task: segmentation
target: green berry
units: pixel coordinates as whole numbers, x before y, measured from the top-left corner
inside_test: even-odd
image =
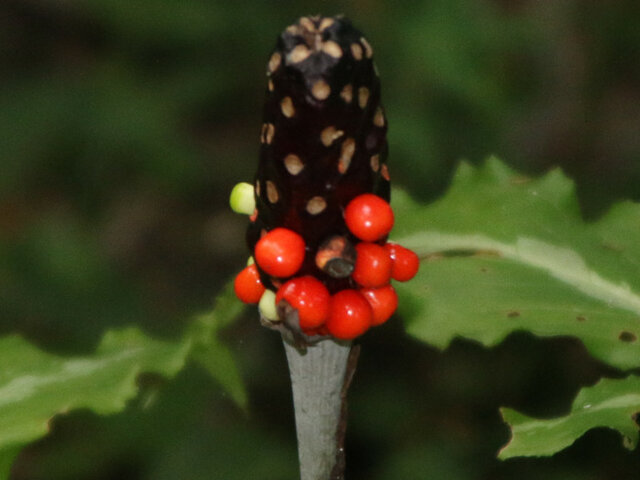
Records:
[[[276,304],[276,294],[272,291],[267,289],[264,292],[259,302],[258,307],[261,314],[264,318],[273,322],[280,321],[279,317],[277,313]]]
[[[245,182],[236,184],[231,193],[229,202],[232,210],[237,213],[251,215],[255,209],[254,187],[250,184]]]

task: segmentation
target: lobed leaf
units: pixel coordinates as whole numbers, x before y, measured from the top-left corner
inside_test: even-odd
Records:
[[[423,260],[420,273],[413,281],[397,286],[405,301],[401,303],[409,334],[443,349],[457,335],[477,340],[486,345],[494,345],[514,330],[528,330],[540,336],[572,335],[581,339],[593,355],[614,366],[625,369],[640,365],[640,255],[640,205],[628,203],[619,204],[604,218],[594,223],[582,222],[571,182],[557,170],[537,180],[523,179],[493,158],[480,168],[461,166],[448,193],[439,201],[427,206],[418,206],[402,192],[396,190],[394,198],[397,219],[394,240],[416,251]]]
[[[508,408],[501,409],[502,416],[511,428],[512,438],[500,451],[499,457],[505,459],[517,456],[533,456],[550,455],[570,445],[588,430],[597,427],[607,427],[618,430],[623,436],[623,442],[626,447],[632,449],[637,445],[639,433],[635,418],[640,409],[640,378],[631,376],[622,380],[604,379],[592,387],[584,388],[577,396],[568,415],[560,418],[540,420],[528,417]]]
[[[12,461],[23,445],[47,434],[50,420],[56,415],[80,408],[90,409],[100,414],[112,414],[125,408],[127,401],[134,397],[138,390],[136,379],[141,372],[153,372],[168,377],[175,375],[185,364],[191,354],[203,364],[241,406],[246,403],[246,395],[230,353],[216,338],[217,329],[242,309],[229,300],[233,290],[228,288],[221,296],[215,309],[208,315],[196,319],[187,334],[177,341],[164,341],[153,339],[134,327],[108,331],[93,354],[80,357],[63,357],[42,351],[17,334],[0,338],[0,363],[4,366],[0,371],[0,478],[7,478]]]
[[[410,335],[443,349],[455,336],[463,336],[488,346],[495,345],[515,330],[526,330],[543,337],[572,336],[579,338],[594,357],[621,369],[640,367],[640,205],[626,202],[614,206],[608,214],[596,222],[587,223],[582,220],[572,182],[557,170],[537,179],[523,178],[494,158],[477,168],[464,163],[460,166],[446,195],[431,205],[419,206],[400,190],[393,193],[397,220],[393,239],[416,251],[422,259],[421,271],[413,281],[396,286],[401,297],[400,307]],[[592,425],[611,425],[609,420],[595,414]]]

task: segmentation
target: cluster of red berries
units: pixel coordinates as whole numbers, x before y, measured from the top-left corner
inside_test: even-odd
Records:
[[[393,211],[386,201],[375,195],[367,193],[358,196],[348,203],[344,211],[344,220],[348,229],[360,242],[355,245],[356,257],[351,277],[354,288],[343,289],[331,295],[326,286],[318,279],[310,275],[294,277],[303,264],[306,253],[305,241],[299,234],[291,230],[279,227],[268,232],[257,242],[254,253],[256,264],[251,264],[236,276],[234,287],[239,299],[247,303],[259,303],[265,293],[257,266],[270,276],[288,280],[281,285],[275,295],[275,303],[281,309],[291,308],[297,311],[300,328],[308,335],[330,335],[339,339],[350,340],[366,332],[369,328],[386,322],[396,310],[398,301],[396,291],[390,284],[391,279],[404,282],[416,275],[420,261],[414,252],[397,244],[384,241],[394,223]]]

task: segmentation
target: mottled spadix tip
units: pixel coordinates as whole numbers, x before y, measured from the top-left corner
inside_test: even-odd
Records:
[[[345,79],[353,74],[367,76],[367,69],[375,76],[375,71],[371,59],[373,51],[361,32],[354,27],[349,20],[342,16],[332,17],[309,16],[302,17],[295,23],[286,28],[278,38],[276,48],[270,59],[267,72],[269,76],[277,77],[279,73],[295,74],[293,78],[307,83],[306,87],[311,88],[318,80],[323,80],[328,84],[330,92],[339,93],[346,82],[342,82],[338,90],[336,83],[326,81],[329,79],[334,80]],[[325,100],[324,96],[318,99]]]

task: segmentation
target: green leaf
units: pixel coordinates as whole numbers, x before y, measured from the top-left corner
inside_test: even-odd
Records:
[[[542,337],[571,336],[579,338],[594,357],[621,369],[638,368],[640,362],[640,205],[629,202],[618,203],[600,220],[588,224],[581,219],[573,183],[557,170],[537,179],[523,178],[494,159],[477,168],[464,163],[460,166],[446,195],[429,206],[416,205],[403,191],[394,191],[394,206],[397,220],[393,240],[416,251],[422,259],[421,271],[410,283],[396,285],[401,298],[400,310],[406,322],[408,334],[443,349],[457,336],[465,337],[489,346],[497,344],[514,331],[525,330]],[[542,440],[548,449],[527,451],[529,443],[521,448],[509,447],[512,455],[552,453],[571,443],[587,429],[598,425],[616,427],[627,437],[632,438],[626,410],[595,409],[587,426],[559,433],[558,441]],[[557,422],[574,422],[573,414]],[[517,414],[508,414],[504,417],[510,420]]]
[[[175,374],[184,364],[190,345],[188,341],[175,343],[152,340],[134,327],[106,333],[95,353],[88,357],[66,358],[43,352],[16,334],[0,339],[0,362],[4,366],[0,372],[0,452],[11,451],[16,452],[16,448],[47,433],[48,423],[54,415],[79,408],[89,408],[101,414],[113,413],[125,408],[126,402],[137,393],[136,378],[141,371],[151,371],[169,376]]]
[[[10,473],[13,462],[15,458],[18,454],[21,448],[18,447],[0,449],[0,479],[5,479],[9,478]]]
[[[50,420],[56,415],[80,408],[90,409],[100,414],[112,414],[125,408],[127,401],[134,397],[138,390],[136,379],[141,372],[153,372],[169,377],[175,375],[185,364],[190,355],[202,363],[240,405],[246,405],[246,394],[230,353],[217,339],[218,328],[227,324],[242,310],[242,303],[232,299],[233,291],[228,287],[211,313],[197,318],[182,339],[175,341],[164,341],[153,339],[134,327],[108,331],[93,354],[80,357],[63,357],[40,350],[17,334],[0,338],[0,402],[0,478],[7,478],[11,462],[22,446],[46,434]]]
[[[571,335],[580,338],[594,356],[616,367],[626,369],[640,366],[640,245],[640,205],[626,202],[615,206],[606,217],[594,223],[586,223],[581,219],[572,183],[557,170],[539,179],[529,180],[517,175],[492,158],[481,169],[462,164],[447,195],[429,206],[418,206],[399,190],[394,193],[394,205],[397,217],[394,240],[416,251],[423,259],[419,275],[409,283],[397,285],[403,300],[400,304],[410,335],[444,349],[456,335],[476,340],[486,345],[495,345],[515,330],[527,330],[539,336]]]
[[[594,386],[582,389],[574,402],[569,415],[560,418],[540,420],[528,417],[508,408],[500,409],[504,419],[511,427],[512,437],[500,452],[499,457],[505,459],[517,456],[539,456],[552,454],[570,445],[589,429],[604,426],[618,430],[623,436],[623,445],[632,450],[638,443],[638,426],[634,418],[640,411],[640,378],[632,376],[622,380],[604,379]]]
[[[192,358],[210,373],[230,395],[241,408],[246,409],[248,404],[246,392],[239,372],[235,364],[231,351],[223,344],[216,339],[220,329],[230,324],[244,310],[244,304],[238,300],[234,293],[233,282],[229,282],[216,300],[216,308],[207,314],[197,317],[191,326],[190,335],[194,342],[192,353]]]

